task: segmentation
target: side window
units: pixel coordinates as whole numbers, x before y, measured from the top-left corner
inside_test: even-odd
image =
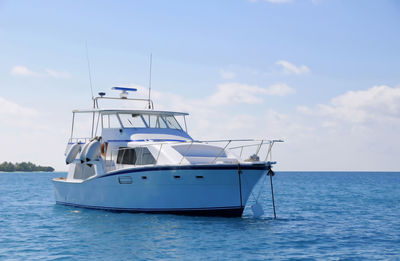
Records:
[[[138,147],[140,148],[135,148],[135,150],[137,154],[137,158],[136,165],[144,165],[155,164],[156,162],[156,161],[150,151],[145,147]]]
[[[156,160],[148,149],[144,147],[132,148],[121,147],[118,152],[117,160],[117,164],[134,165],[144,165],[155,164]]]
[[[91,137],[91,127],[93,118],[93,114],[91,113],[75,113],[74,116],[74,121],[73,138],[86,138]]]
[[[120,147],[119,152],[118,150],[117,163],[120,164],[135,165],[135,163],[137,159],[135,149],[132,148]]]

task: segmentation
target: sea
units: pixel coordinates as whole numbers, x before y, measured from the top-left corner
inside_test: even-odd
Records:
[[[93,210],[57,205],[54,200],[52,178],[66,175],[66,173],[0,173],[0,260],[400,260],[400,173],[390,172],[281,172],[277,171],[273,179],[277,219],[273,219],[273,212],[269,179],[257,185],[241,218],[203,217],[184,216],[164,214],[146,214],[118,213],[100,210]],[[264,208],[264,216],[255,218],[251,209],[256,200]]]

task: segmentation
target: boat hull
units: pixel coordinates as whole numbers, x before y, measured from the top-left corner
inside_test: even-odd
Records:
[[[56,203],[70,206],[126,212],[164,213],[206,216],[241,216],[248,198],[253,188],[258,181],[268,171],[265,164],[228,165],[226,164],[220,165],[212,165],[180,166],[157,166],[125,169],[111,172],[105,175],[80,182],[70,182],[54,179]]]
[[[55,203],[62,205],[76,207],[91,209],[111,211],[113,212],[136,213],[166,214],[182,215],[193,216],[213,216],[236,217],[240,217],[244,211],[244,207],[240,207],[234,208],[235,207],[222,208],[217,208],[195,209],[137,209],[123,208],[107,207],[91,206],[75,204],[63,202],[57,202]]]

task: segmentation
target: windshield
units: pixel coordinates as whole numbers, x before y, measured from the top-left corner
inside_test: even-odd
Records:
[[[128,128],[146,128],[147,126],[144,121],[143,118],[143,116],[138,114],[118,114],[123,125],[123,127]]]
[[[173,115],[146,114],[146,115],[126,113],[118,113],[118,115],[124,128],[169,128],[173,129],[182,130],[182,129],[178,122]]]

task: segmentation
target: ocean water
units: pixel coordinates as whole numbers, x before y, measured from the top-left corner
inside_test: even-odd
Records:
[[[269,183],[257,185],[254,195],[258,195],[258,189],[262,188],[259,201],[264,207],[265,215],[260,218],[254,218],[249,206],[255,202],[252,197],[242,218],[196,217],[170,215],[117,213],[98,210],[91,210],[55,205],[51,178],[65,175],[65,173],[0,173],[0,260],[150,260],[169,259],[194,260],[400,260],[400,173],[316,172],[277,172],[274,181],[275,195],[278,219],[274,221],[271,203]]]

